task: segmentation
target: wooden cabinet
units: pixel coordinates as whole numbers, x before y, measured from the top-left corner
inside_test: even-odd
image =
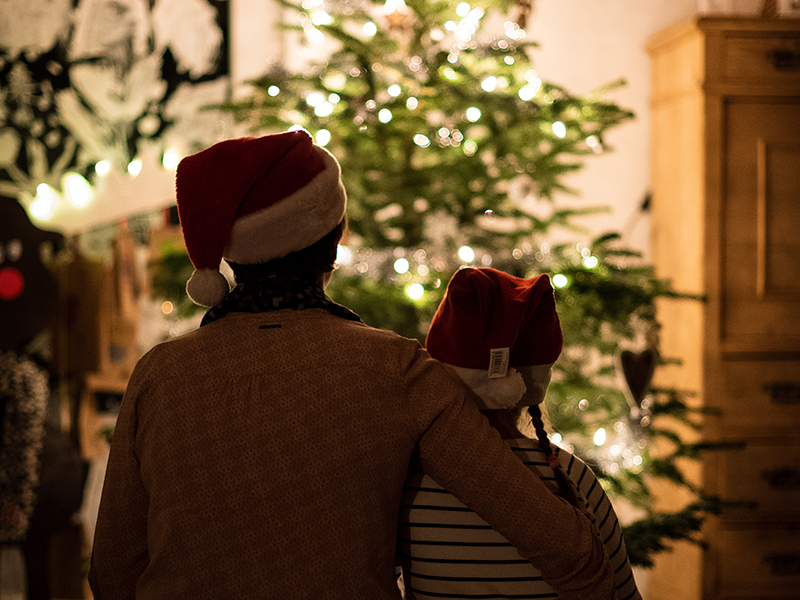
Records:
[[[705,435],[713,439],[745,441],[744,449],[708,454],[703,463],[703,488],[726,498],[751,502],[711,519],[703,535],[709,546],[702,556],[702,597],[707,600],[792,599],[800,598],[800,20],[774,20],[696,18],[654,35],[648,45],[652,69],[652,252],[658,275],[672,280],[676,290],[706,295],[706,302],[666,300],[661,303],[662,355],[683,359],[683,365],[671,369],[672,384],[697,392],[699,403],[716,411],[705,418]]]

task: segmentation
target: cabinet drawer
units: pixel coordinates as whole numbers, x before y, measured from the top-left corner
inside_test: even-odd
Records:
[[[771,32],[769,37],[762,37],[755,33],[735,33],[726,35],[724,41],[722,73],[723,77],[730,80],[754,79],[785,80],[800,79],[800,33],[787,31],[785,32]]]
[[[726,510],[723,516],[726,520],[730,519],[743,520],[775,520],[800,521],[800,438],[783,442],[767,443],[756,441],[749,441],[743,450],[731,450],[719,452],[722,466],[721,496],[727,500],[752,502],[754,506]]]
[[[797,433],[797,424],[800,420],[800,361],[795,360],[777,361],[731,361],[722,361],[719,377],[714,379],[719,383],[707,390],[707,404],[721,411],[721,425],[727,433],[747,438],[764,436],[775,437],[795,437]]]
[[[718,553],[718,565],[720,596],[728,598],[756,597],[761,598],[794,597],[800,587],[800,522],[757,529],[729,529],[720,531],[719,540],[715,549]]]

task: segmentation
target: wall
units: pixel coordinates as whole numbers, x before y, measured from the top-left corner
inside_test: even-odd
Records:
[[[534,54],[536,68],[543,79],[559,84],[576,94],[585,94],[603,85],[621,78],[627,80],[627,85],[609,96],[620,105],[634,111],[636,118],[611,132],[606,141],[615,148],[613,153],[588,159],[585,169],[571,177],[570,184],[581,192],[581,199],[561,198],[564,203],[608,206],[614,209],[612,213],[590,217],[583,222],[595,232],[614,230],[622,232],[625,240],[640,251],[647,252],[649,229],[649,219],[638,209],[649,187],[649,109],[650,87],[649,61],[644,46],[649,36],[677,21],[695,14],[697,7],[696,0],[608,0],[601,2],[594,0],[537,0],[534,18],[529,28],[532,38],[542,45]]]

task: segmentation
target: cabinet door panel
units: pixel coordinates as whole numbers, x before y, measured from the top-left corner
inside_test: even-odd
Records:
[[[793,521],[800,520],[800,445],[796,439],[780,440],[745,440],[746,446],[740,450],[727,450],[720,453],[723,477],[722,497],[728,500],[735,500],[749,503],[725,511],[723,517],[727,520],[747,521],[758,520],[780,520]]]
[[[780,35],[771,34],[765,37],[761,33],[747,32],[728,32],[724,39],[724,50],[723,75],[731,80],[740,81],[750,79],[788,81],[796,80],[800,75],[794,65],[797,55],[800,51],[800,39],[797,32],[788,31]]]
[[[733,529],[720,531],[718,551],[721,588],[721,595],[726,598],[758,597],[763,598],[783,598],[794,597],[800,587],[800,523],[786,523],[769,527]]]
[[[800,420],[800,360],[764,360],[760,361],[721,361],[717,387],[708,390],[706,398],[708,406],[720,411],[720,423],[724,430],[732,435],[742,437],[782,437],[798,435],[798,424]]]
[[[723,266],[721,326],[723,350],[800,350],[800,99],[779,102],[752,99],[728,103],[726,107],[725,184],[722,217],[723,232],[722,253]]]

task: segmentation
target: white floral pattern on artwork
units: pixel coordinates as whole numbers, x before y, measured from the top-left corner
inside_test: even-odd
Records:
[[[212,110],[201,110],[207,106],[222,103],[226,98],[229,86],[228,79],[218,79],[213,81],[194,85],[182,83],[170,98],[165,107],[164,114],[166,119],[173,121],[174,125],[167,130],[163,136],[165,147],[177,151],[179,155],[184,156],[212,145],[217,142],[235,135],[234,129],[236,126],[231,115]]]
[[[75,12],[75,26],[70,45],[69,57],[72,61],[89,58],[101,58],[121,66],[128,64],[149,53],[149,42],[151,35],[151,27],[148,9],[144,0],[81,0]]]
[[[219,57],[223,38],[222,32],[216,24],[216,9],[204,0],[158,0],[152,12],[153,22],[157,48],[169,47],[178,64],[179,70],[188,72],[193,79],[213,70]]]
[[[13,130],[8,128],[6,129],[0,130],[0,165],[8,165],[13,164],[17,157],[21,143],[18,134]]]
[[[12,59],[24,51],[39,54],[51,48],[61,36],[66,35],[70,22],[71,0],[3,0],[0,4],[0,49],[4,50]]]
[[[129,122],[134,120],[145,112],[150,102],[160,100],[166,91],[166,83],[161,78],[161,57],[156,55],[149,55],[133,64],[129,72],[122,77],[118,76],[112,67],[108,67],[101,64],[78,64],[71,67],[71,81],[74,88],[87,102],[100,118],[113,122]]]
[[[4,75],[0,91],[0,153],[0,192],[29,201],[42,181],[59,190],[63,174],[68,169],[85,169],[95,162],[107,159],[118,172],[125,172],[131,159],[154,148],[156,153],[177,150],[183,155],[230,136],[234,129],[233,118],[201,110],[205,105],[223,103],[228,93],[227,65],[221,62],[224,52],[226,14],[206,0],[0,0],[0,68]],[[200,78],[212,80],[194,84]]]

